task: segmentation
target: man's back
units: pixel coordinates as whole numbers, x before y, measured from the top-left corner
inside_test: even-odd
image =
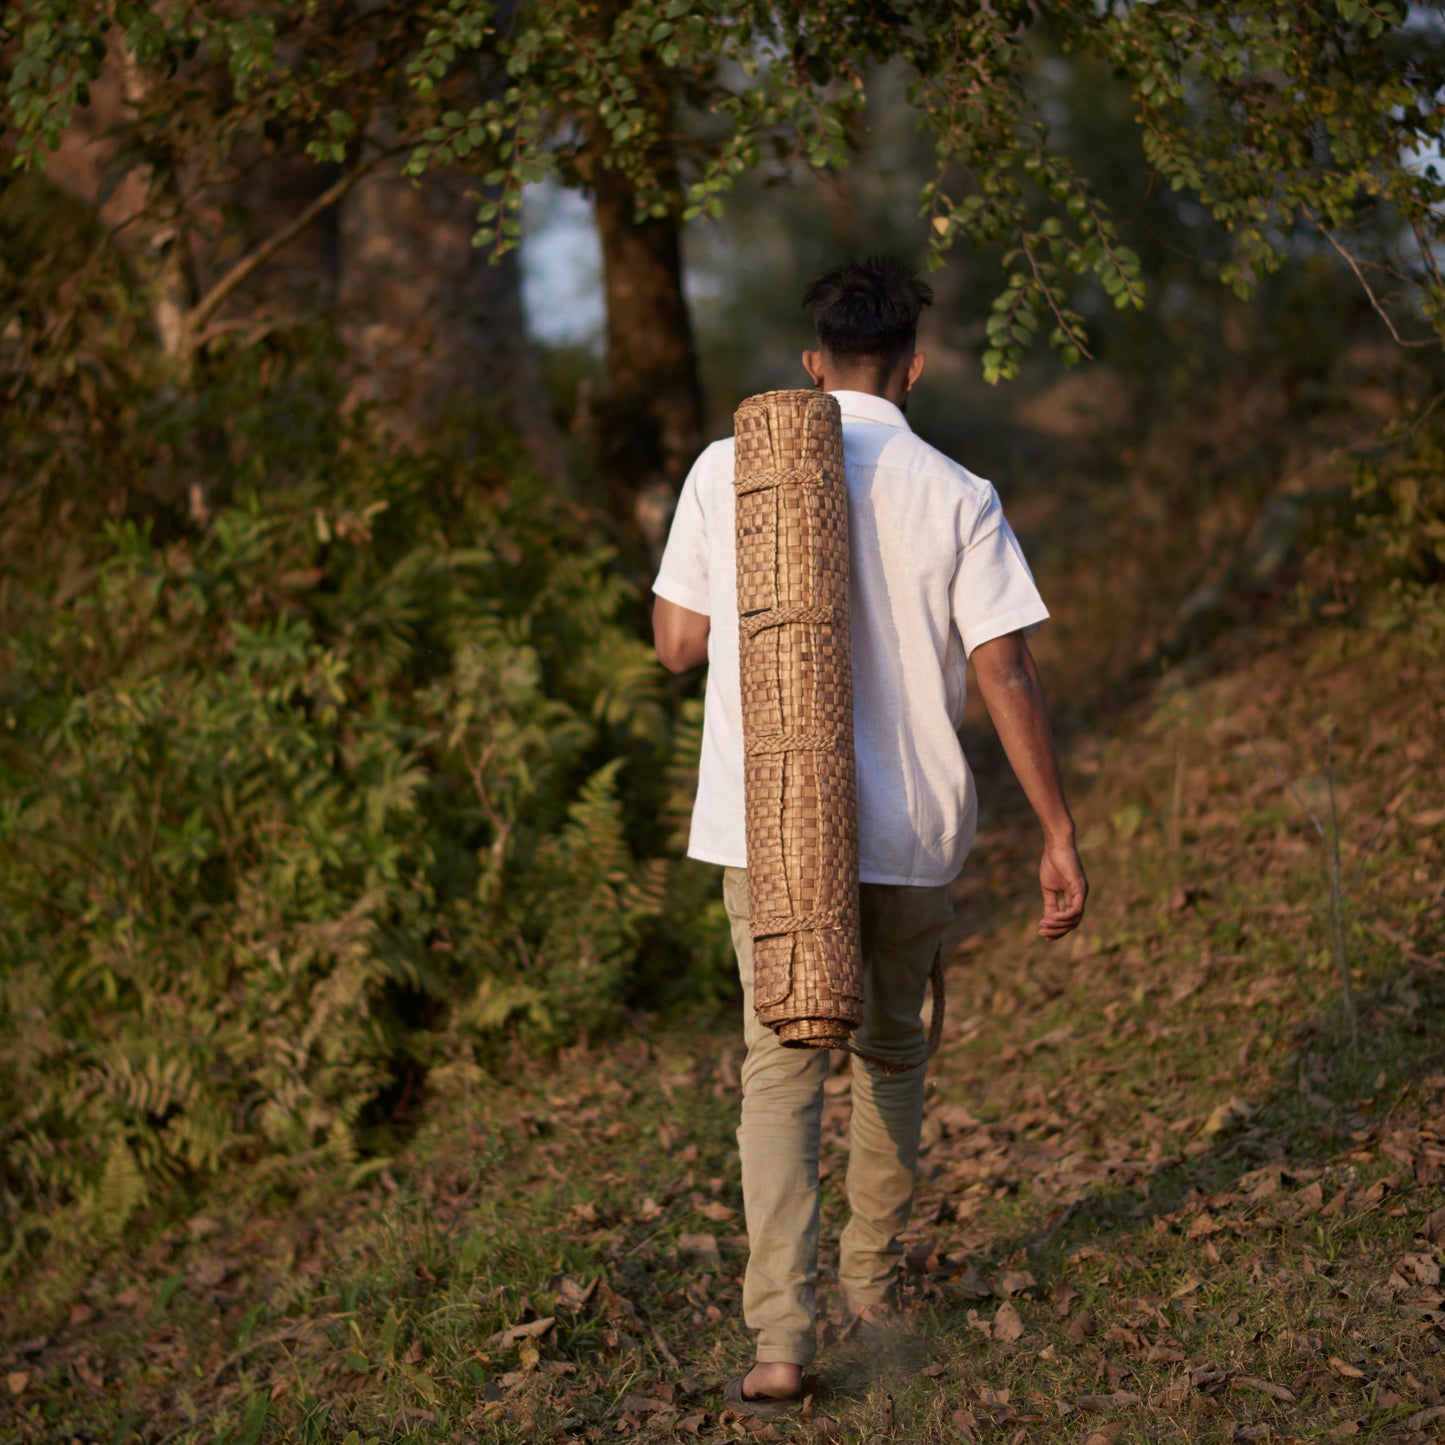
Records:
[[[928,886],[949,882],[960,870],[973,838],[977,808],[972,779],[956,735],[964,713],[966,652],[995,636],[1035,626],[1048,615],[991,486],[913,435],[897,407],[875,395],[839,390],[848,477],[855,747],[858,762],[860,875],[863,882]],[[688,478],[655,586],[658,595],[709,618],[709,676],[703,751],[689,853],[708,862],[746,867],[736,602],[732,442],[710,446]]]

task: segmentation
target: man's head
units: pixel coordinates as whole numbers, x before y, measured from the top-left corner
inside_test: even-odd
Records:
[[[818,386],[828,390],[857,390],[879,395],[899,406],[923,369],[924,356],[915,350],[918,320],[923,308],[932,303],[932,289],[910,269],[891,257],[877,256],[830,269],[808,287],[802,305],[813,311],[820,349],[803,352],[803,365]]]

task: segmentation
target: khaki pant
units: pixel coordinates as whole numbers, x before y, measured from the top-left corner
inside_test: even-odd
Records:
[[[787,1049],[753,1014],[753,969],[746,870],[729,868],[724,871],[724,893],[744,994],[746,1058],[741,1075],[743,1094],[739,1141],[749,1252],[743,1299],[745,1323],[758,1334],[757,1360],[807,1365],[815,1353],[819,1220],[818,1165],[823,1088],[830,1066],[827,1050]],[[925,1084],[925,1068],[889,1076],[853,1059],[850,1153],[846,1180],[850,1219],[840,1238],[839,1283],[854,1309],[887,1301],[895,1288],[901,1255],[898,1237],[910,1217]],[[903,1061],[918,1057],[926,1044],[921,1012],[935,949],[952,913],[949,887],[910,887],[863,884],[860,890],[865,1017],[853,1038],[857,1047],[876,1056]]]

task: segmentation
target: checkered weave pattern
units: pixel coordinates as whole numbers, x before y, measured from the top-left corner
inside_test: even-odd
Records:
[[[862,974],[859,929],[857,814],[849,619],[849,549],[841,411],[834,397],[818,391],[777,391],[749,397],[735,413],[735,471],[738,598],[748,871],[757,1015],[786,1046],[844,1048],[862,1018]]]

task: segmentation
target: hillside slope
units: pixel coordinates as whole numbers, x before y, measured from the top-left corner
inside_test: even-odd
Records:
[[[1149,650],[1189,579],[1153,579],[1161,604],[1099,581],[1103,543],[1059,566],[1075,501],[1028,513],[1051,566],[1056,617],[1037,646],[1060,712],[1069,781],[1094,891],[1085,928],[1054,948],[1035,939],[1034,832],[984,723],[969,723],[969,748],[987,795],[976,855],[960,883],[945,1044],[935,1064],[905,1311],[882,1348],[828,1325],[817,1394],[800,1422],[749,1433],[804,1441],[1431,1440],[1444,1431],[1445,899],[1441,888],[1443,665],[1407,633],[1374,624],[1370,597],[1319,603],[1339,550],[1303,557],[1269,589],[1161,665]],[[432,1117],[398,1157],[283,1205],[222,1192],[43,1315],[5,1320],[6,1438],[195,1440],[722,1440],[749,1432],[721,1410],[716,1388],[748,1355],[739,1313],[743,1234],[734,1142],[740,1030],[726,1012],[667,1023],[638,1017],[628,1034],[499,1077],[460,1114]],[[849,1072],[841,1056],[828,1089],[824,1241],[840,1227]],[[1332,942],[1332,860],[1336,843],[1354,1037]]]

